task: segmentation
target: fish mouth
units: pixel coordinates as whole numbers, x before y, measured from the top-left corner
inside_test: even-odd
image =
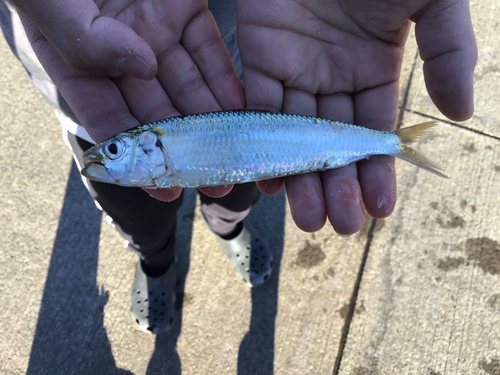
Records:
[[[107,170],[103,164],[103,156],[95,149],[91,149],[84,153],[83,157],[84,167],[81,171],[81,174],[85,177],[89,179],[101,182],[112,183],[116,183]]]
[[[89,179],[101,182],[110,183],[117,183],[111,176],[107,170],[102,164],[93,162],[91,163],[85,163],[85,168],[81,170],[81,174],[85,177]]]

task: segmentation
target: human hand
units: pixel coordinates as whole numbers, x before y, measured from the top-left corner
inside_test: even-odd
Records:
[[[473,70],[478,56],[469,13],[468,2],[464,0],[401,0],[397,2],[384,0],[238,0],[238,38],[243,68],[247,106],[272,111],[307,115],[343,121],[379,130],[392,130],[396,124],[398,105],[399,78],[405,44],[411,22],[416,22],[416,36],[420,54],[424,62],[424,73],[427,89],[433,101],[442,113],[453,120],[466,120],[473,114]],[[323,227],[327,217],[338,234],[351,235],[361,228],[367,211],[373,218],[385,218],[392,213],[396,200],[396,181],[393,156],[375,156],[368,160],[330,171],[284,178],[293,219],[303,231],[316,231]],[[275,194],[282,188],[283,179],[258,182],[259,189],[266,194]]]
[[[242,86],[205,0],[165,1],[77,0],[68,1],[58,0],[14,0],[31,43],[38,58],[81,123],[95,141],[99,142],[129,128],[156,120],[183,114],[241,108],[245,106]],[[170,190],[162,189],[146,191],[157,199],[169,201],[179,197],[181,188]],[[232,187],[205,188],[205,194],[217,197],[227,194]]]

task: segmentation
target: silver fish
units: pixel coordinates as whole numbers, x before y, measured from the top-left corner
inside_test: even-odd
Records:
[[[394,131],[384,132],[341,122],[312,117],[257,111],[224,111],[170,118],[140,126],[117,135],[89,149],[84,155],[85,168],[80,172],[86,177],[98,181],[126,186],[167,188],[172,187],[201,187],[243,183],[277,177],[338,168],[374,155],[393,155],[446,178],[439,168],[408,145],[429,128],[435,125],[432,121]]]

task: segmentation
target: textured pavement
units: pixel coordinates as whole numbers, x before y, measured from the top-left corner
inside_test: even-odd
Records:
[[[327,227],[314,234],[302,233],[292,222],[284,194],[261,199],[249,218],[260,231],[266,232],[275,258],[273,275],[265,286],[251,290],[238,280],[200,218],[196,192],[189,191],[178,217],[178,247],[181,281],[176,319],[172,332],[157,337],[138,331],[129,315],[129,295],[134,273],[134,258],[88,196],[61,136],[61,126],[2,39],[0,48],[0,230],[4,240],[0,246],[0,374],[12,374],[370,374],[500,374],[500,120],[500,37],[497,32],[497,1],[471,4],[480,58],[475,73],[476,111],[472,120],[457,125],[441,116],[427,96],[414,40],[409,40],[401,79],[400,120],[407,125],[433,119],[442,120],[434,133],[423,138],[418,147],[452,177],[447,181],[402,162],[397,163],[399,202],[393,215],[385,220],[367,219],[360,233],[343,239]]]

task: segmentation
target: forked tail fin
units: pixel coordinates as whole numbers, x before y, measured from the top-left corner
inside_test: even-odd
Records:
[[[430,128],[436,125],[435,121],[430,121],[393,131],[400,140],[400,144],[402,151],[394,156],[406,161],[444,178],[450,178],[442,173],[439,167],[420,153],[408,145],[416,141],[416,139]]]

